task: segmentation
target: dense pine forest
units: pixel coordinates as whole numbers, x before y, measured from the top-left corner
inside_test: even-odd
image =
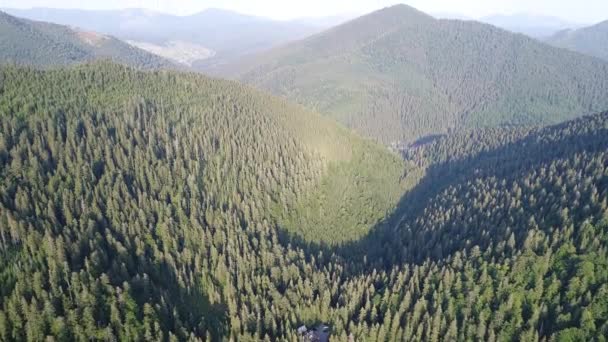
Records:
[[[66,338],[84,339],[91,330],[101,339],[113,336],[121,339],[170,337],[169,331],[177,337],[219,335],[217,318],[248,306],[253,316],[265,307],[257,295],[269,296],[278,284],[258,273],[266,263],[274,276],[279,276],[276,256],[286,256],[279,243],[278,226],[284,221],[288,239],[336,242],[361,236],[394,206],[402,192],[405,167],[399,157],[376,145],[356,137],[328,120],[231,82],[215,81],[199,76],[161,72],[149,75],[107,63],[73,69],[46,72],[4,67],[0,73],[2,124],[2,208],[2,310],[3,338],[38,340],[46,334],[70,333]],[[244,294],[231,277],[236,275],[249,284],[263,280],[251,295],[252,303],[244,297],[228,305],[225,291]],[[299,218],[297,226],[289,224],[290,218],[307,209],[306,217],[314,221],[314,226]],[[143,315],[150,315],[149,327],[143,326]],[[347,211],[348,221],[336,223]],[[309,208],[306,204],[313,200],[318,207]],[[309,212],[320,208],[330,214]],[[189,307],[192,302],[200,304],[199,308]],[[39,318],[30,315],[40,310]]]
[[[599,59],[546,45],[537,40],[474,21],[439,20],[406,5],[396,5],[372,13],[303,40],[279,47],[247,59],[228,69],[227,74],[233,73],[238,79],[319,111],[364,135],[386,144],[409,144],[422,137],[473,128],[512,125],[539,125],[554,124],[583,115],[596,113],[608,109],[608,63]]]
[[[0,67],[0,340],[249,341],[298,341],[297,327],[324,322],[331,327],[332,341],[486,340],[605,341],[608,331],[608,114],[597,114],[547,128],[492,128],[456,132],[404,151],[402,158],[305,109],[235,83],[168,71],[140,72],[107,62],[67,69],[47,71],[10,67]]]

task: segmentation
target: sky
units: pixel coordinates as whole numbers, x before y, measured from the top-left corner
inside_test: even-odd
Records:
[[[242,13],[283,20],[306,17],[321,17],[343,15],[359,15],[398,3],[405,3],[428,13],[446,13],[463,15],[472,19],[494,14],[507,14],[526,13],[558,17],[571,22],[584,23],[594,23],[608,19],[608,0],[408,0],[404,1],[386,0],[0,0],[0,7],[9,8],[49,7],[56,8],[107,9],[134,8],[142,8],[182,15],[191,14],[209,8],[220,8],[232,10]]]

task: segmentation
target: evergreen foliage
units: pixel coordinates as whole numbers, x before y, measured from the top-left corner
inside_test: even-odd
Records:
[[[440,340],[604,340],[608,333],[608,114],[601,114],[546,128],[499,128],[451,134],[405,152],[405,164],[396,156],[317,115],[234,83],[169,72],[146,73],[104,63],[65,70],[39,71],[9,67],[0,68],[0,340],[173,340],[297,341],[298,325],[328,322],[335,340],[379,341]],[[368,226],[393,211],[370,231]]]

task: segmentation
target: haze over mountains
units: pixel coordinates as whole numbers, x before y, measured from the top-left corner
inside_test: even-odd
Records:
[[[549,44],[559,47],[565,48],[582,53],[601,58],[608,61],[608,21],[605,21],[589,27],[572,30],[564,30],[555,34],[546,40]]]
[[[472,17],[456,12],[432,12],[431,15],[438,19],[452,19],[483,22],[515,33],[521,33],[531,37],[543,40],[562,30],[579,28],[586,25],[570,21],[561,18],[550,16],[527,13],[503,14],[497,14],[480,17]]]
[[[341,18],[328,18],[324,21],[315,18],[286,22],[239,14],[231,11],[216,9],[209,9],[193,15],[185,16],[178,16],[139,9],[101,11],[40,8],[26,10],[6,9],[7,12],[20,17],[68,25],[115,36],[151,51],[162,51],[160,54],[178,61],[183,61],[185,57],[189,64],[205,69],[212,69],[213,65],[238,58],[251,53],[261,51],[286,42],[308,36],[342,20]]]
[[[488,25],[467,21],[437,20],[406,5],[396,5],[373,13],[309,38],[280,47],[248,60],[241,65],[239,79],[324,113],[365,135],[386,143],[409,142],[426,135],[445,133],[449,130],[467,127],[554,123],[586,113],[599,112],[608,105],[608,63],[586,56],[554,48],[522,35],[516,35]]]
[[[221,74],[226,65],[231,65],[245,56],[293,41],[298,40],[353,19],[355,15],[303,18],[287,21],[281,21],[241,14],[226,10],[208,9],[194,15],[178,16],[142,9],[106,10],[89,10],[42,8],[4,10],[8,13],[23,18],[66,25],[117,37],[135,46],[169,59],[173,61],[208,73]],[[514,32],[541,39],[548,39],[552,34],[569,29],[574,29],[583,26],[559,18],[521,13],[510,15],[496,15],[479,18],[480,21]],[[474,20],[469,17],[453,13],[433,13],[437,18],[451,18],[465,20]]]
[[[508,30],[512,32],[525,34],[532,37],[542,39],[549,37],[559,31],[581,27],[584,25],[583,24],[570,22],[560,18],[548,16],[520,13],[521,14],[503,15],[497,15],[487,16],[479,19],[479,21],[486,23]]]
[[[309,37],[252,56],[226,55],[189,40],[170,40],[171,32],[160,32],[158,42],[133,42],[199,69],[195,53],[206,54],[214,72],[240,76],[238,81],[221,80],[172,68],[172,64],[104,34],[0,14],[0,341],[318,341],[315,327],[323,327],[331,341],[606,341],[608,326],[608,62],[479,22],[435,19],[406,5],[386,8]],[[134,12],[138,22],[161,14]],[[259,28],[255,18],[246,17],[245,22]],[[272,37],[260,31],[259,42]]]
[[[0,62],[5,63],[11,63],[41,67],[62,66],[85,63],[100,59],[108,59],[138,68],[153,69],[176,67],[173,63],[156,55],[134,47],[113,37],[97,33],[44,22],[40,22],[17,18],[0,11]]]

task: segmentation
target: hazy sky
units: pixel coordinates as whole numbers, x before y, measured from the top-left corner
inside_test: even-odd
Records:
[[[178,14],[190,14],[211,7],[235,10],[242,13],[251,14],[279,19],[289,19],[301,17],[317,17],[347,14],[362,14],[397,3],[406,3],[426,12],[445,12],[462,14],[475,19],[486,15],[495,14],[531,13],[559,17],[570,21],[584,23],[592,23],[608,19],[608,0],[411,0],[407,1],[385,0],[0,0],[0,7],[25,8],[34,7],[75,8],[100,9],[125,8],[145,8]]]

